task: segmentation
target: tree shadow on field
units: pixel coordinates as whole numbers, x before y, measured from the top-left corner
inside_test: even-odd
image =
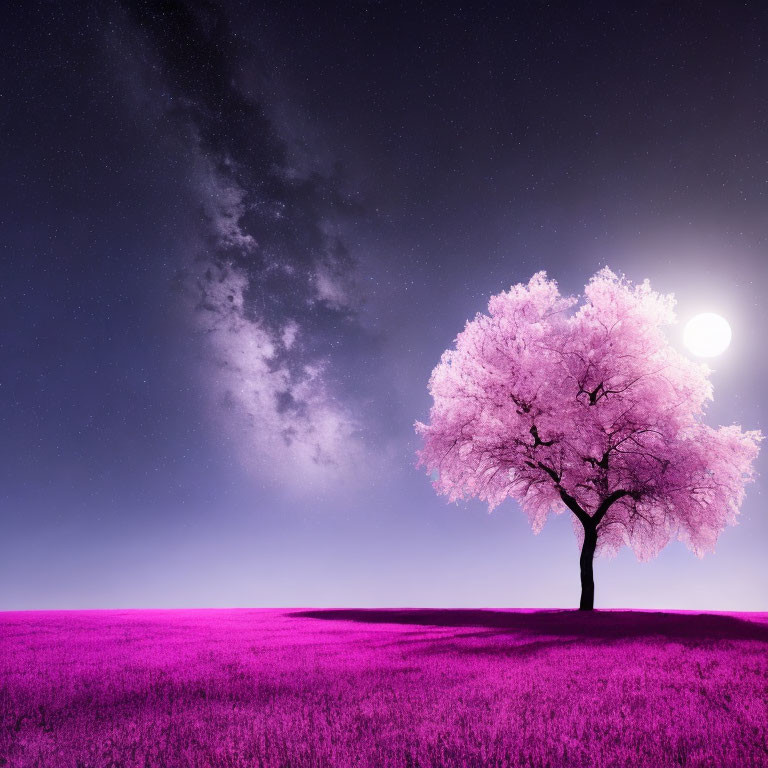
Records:
[[[526,636],[560,638],[582,638],[588,640],[611,641],[649,638],[698,644],[719,641],[746,641],[768,643],[768,616],[760,613],[749,619],[727,614],[706,614],[616,610],[585,612],[570,610],[515,611],[479,609],[317,609],[290,613],[291,617],[374,624],[393,624],[453,628],[477,628],[481,630],[477,635],[494,635],[505,634]]]

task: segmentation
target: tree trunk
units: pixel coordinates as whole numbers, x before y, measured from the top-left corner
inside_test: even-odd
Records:
[[[597,531],[595,525],[585,525],[584,539],[580,559],[581,597],[579,609],[583,611],[592,610],[594,606],[594,589],[593,562],[597,541]]]

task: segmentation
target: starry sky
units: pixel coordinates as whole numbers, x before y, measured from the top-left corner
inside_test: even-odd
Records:
[[[517,4],[138,2],[21,3],[5,8],[2,29],[0,367],[0,609],[214,606],[388,605],[566,607],[578,604],[578,547],[566,514],[551,520],[537,537],[511,500],[490,515],[480,502],[446,504],[415,465],[414,421],[428,415],[427,380],[441,353],[490,296],[542,269],[573,294],[603,265],[677,296],[680,322],[700,311],[719,311],[734,327],[732,348],[712,362],[715,394],[707,422],[766,429],[768,232],[768,11],[764,4],[646,3],[630,11],[615,2]],[[629,550],[596,564],[596,606],[768,611],[768,520],[760,478],[749,489],[738,527],[725,530],[716,553],[701,560],[674,543],[655,561],[639,565]]]

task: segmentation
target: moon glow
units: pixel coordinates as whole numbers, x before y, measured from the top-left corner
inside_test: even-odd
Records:
[[[732,334],[731,327],[725,318],[714,313],[703,313],[695,316],[685,325],[683,340],[686,347],[694,354],[701,357],[712,357],[722,354],[730,345]]]

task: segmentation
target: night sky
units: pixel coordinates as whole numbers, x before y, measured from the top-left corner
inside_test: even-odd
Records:
[[[0,609],[115,607],[345,605],[575,606],[578,602],[578,547],[566,514],[552,520],[537,537],[513,501],[490,514],[480,501],[449,505],[415,466],[414,421],[428,415],[427,379],[442,352],[489,297],[542,269],[573,294],[603,265],[677,296],[680,321],[699,311],[719,311],[733,326],[733,345],[712,363],[715,398],[707,422],[765,429],[768,254],[768,16],[765,4],[650,3],[629,11],[620,3],[546,4],[292,3],[107,3],[16,3],[3,10],[0,338]],[[760,479],[748,489],[739,526],[724,531],[715,554],[699,560],[676,542],[650,563],[638,564],[629,550],[596,564],[597,606],[768,610],[768,521]],[[756,469],[766,475],[765,450]]]

